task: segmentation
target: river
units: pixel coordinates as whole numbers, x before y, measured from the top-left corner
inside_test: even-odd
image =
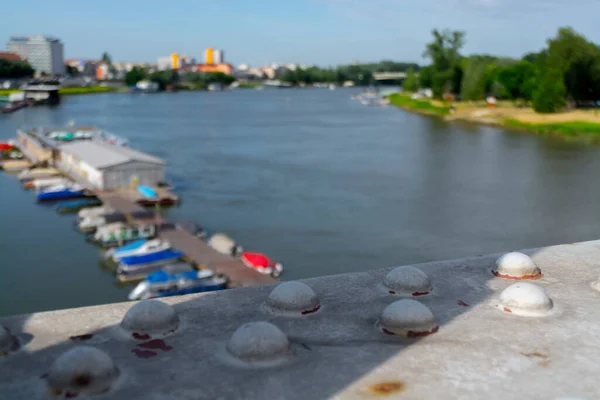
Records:
[[[226,232],[246,248],[264,252],[285,264],[282,279],[287,280],[357,271],[600,238],[600,187],[595,178],[600,169],[600,147],[582,145],[551,138],[508,132],[496,128],[448,123],[396,109],[366,107],[350,98],[357,90],[289,89],[285,90],[165,93],[152,95],[106,94],[65,97],[58,108],[30,108],[8,115],[0,115],[0,139],[12,138],[19,126],[79,124],[96,125],[129,139],[132,146],[167,159],[167,172],[183,199],[182,206],[167,211],[170,219],[193,219],[211,232]],[[57,215],[51,207],[36,204],[32,194],[21,189],[15,176],[0,173],[0,315],[12,314],[123,301],[131,287],[118,287],[112,275],[98,264],[99,251],[73,229],[73,215]]]

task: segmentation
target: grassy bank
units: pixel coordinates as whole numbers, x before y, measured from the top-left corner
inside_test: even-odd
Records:
[[[506,118],[503,125],[508,128],[531,132],[542,135],[547,135],[558,136],[570,139],[580,139],[584,141],[595,142],[600,142],[600,124],[598,123],[582,121],[577,121],[553,123],[535,123],[537,124],[523,122],[512,118]]]
[[[8,96],[12,93],[18,92],[21,90],[17,89],[0,89],[0,96]]]
[[[449,115],[450,111],[450,107],[445,103],[438,101],[426,99],[412,99],[409,94],[396,93],[388,96],[390,104],[409,110],[428,115],[443,116]]]
[[[103,93],[114,92],[119,89],[109,87],[101,86],[90,86],[88,87],[64,87],[59,90],[59,94],[64,95],[78,95],[82,94]]]
[[[506,128],[543,135],[549,135],[588,142],[600,142],[600,111],[574,110],[552,114],[543,114],[537,113],[529,107],[519,106],[507,101],[500,102],[493,108],[489,108],[484,101],[476,102],[455,102],[456,108],[451,112],[449,107],[446,103],[429,99],[421,99],[417,100],[411,99],[409,94],[400,93],[389,96],[390,103],[402,108],[424,114],[441,116],[448,121],[461,120],[481,124],[498,126]]]
[[[114,88],[101,86],[91,86],[87,87],[67,87],[59,89],[59,94],[64,95],[78,95],[83,94],[102,93],[115,92],[119,90]],[[13,93],[22,91],[18,89],[0,89],[0,96],[7,96]]]

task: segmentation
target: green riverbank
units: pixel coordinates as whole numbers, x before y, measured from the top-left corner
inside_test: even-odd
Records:
[[[398,93],[388,96],[391,104],[412,112],[440,117],[447,121],[466,121],[479,124],[498,126],[503,128],[544,135],[550,135],[572,140],[600,143],[600,111],[590,110],[571,110],[559,113],[545,114],[537,113],[529,107],[517,106],[509,102],[500,102],[494,108],[489,108],[485,102],[455,102],[455,108],[451,111],[450,103],[441,101],[429,99],[412,99],[408,93]]]

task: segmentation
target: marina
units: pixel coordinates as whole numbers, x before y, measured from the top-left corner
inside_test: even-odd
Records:
[[[179,197],[172,192],[165,178],[165,161],[130,148],[127,141],[94,127],[69,126],[57,128],[42,127],[29,130],[19,130],[14,145],[6,145],[6,150],[19,149],[27,160],[16,160],[2,165],[6,171],[19,172],[18,178],[25,189],[33,189],[38,203],[53,203],[56,211],[61,214],[78,213],[74,223],[89,243],[107,249],[104,260],[113,264],[117,282],[124,284],[143,281],[145,290],[137,289],[139,298],[152,298],[272,283],[276,280],[239,259],[234,251],[224,255],[222,248],[203,241],[206,233],[201,229],[190,230],[188,225],[179,226],[162,217],[159,208],[181,204]],[[225,235],[217,234],[213,236],[213,243],[223,243]],[[153,207],[149,211],[143,207]],[[169,268],[167,273],[162,268]]]
[[[218,259],[221,271],[247,275],[249,269],[237,258],[225,257],[206,244],[215,233],[224,232],[248,251],[257,250],[284,266],[283,281],[503,251],[509,249],[585,240],[600,235],[592,201],[571,208],[573,192],[594,200],[599,196],[590,173],[598,167],[600,149],[550,138],[512,133],[496,128],[450,124],[389,107],[368,107],[349,98],[363,88],[338,88],[334,91],[317,89],[231,91],[218,96],[205,92],[136,96],[104,94],[64,98],[59,108],[33,107],[0,118],[2,142],[10,141],[22,126],[67,127],[72,120],[124,136],[132,147],[166,160],[170,191],[182,200],[178,206],[160,209],[160,217],[181,227],[183,220],[198,223],[207,231],[205,242],[196,238],[196,232],[185,236],[209,253],[195,256],[200,260]],[[82,237],[73,214],[56,214],[55,203],[36,204],[33,190],[23,190],[16,173],[0,173],[0,234],[3,239],[4,277],[1,283],[5,314],[112,303],[126,299],[135,285],[120,285],[114,267],[102,264],[104,251]],[[153,220],[156,208],[145,209],[110,192],[97,196],[107,208],[106,197],[116,197],[126,207],[145,210]],[[255,273],[254,279],[273,278]],[[228,261],[238,266],[227,271]],[[177,229],[160,235],[180,234]],[[298,122],[312,116],[306,125]],[[193,254],[181,245],[180,250]],[[559,219],[544,218],[550,214]]]

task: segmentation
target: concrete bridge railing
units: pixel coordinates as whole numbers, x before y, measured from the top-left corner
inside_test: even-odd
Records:
[[[68,398],[91,395],[99,399],[363,399],[382,398],[415,399],[598,399],[600,394],[597,377],[600,373],[600,295],[596,282],[600,274],[600,241],[596,241],[525,250],[526,256],[512,254],[497,264],[500,254],[423,264],[413,268],[389,269],[310,279],[301,282],[230,290],[207,294],[39,313],[2,318],[0,333],[0,394],[9,399]]]

